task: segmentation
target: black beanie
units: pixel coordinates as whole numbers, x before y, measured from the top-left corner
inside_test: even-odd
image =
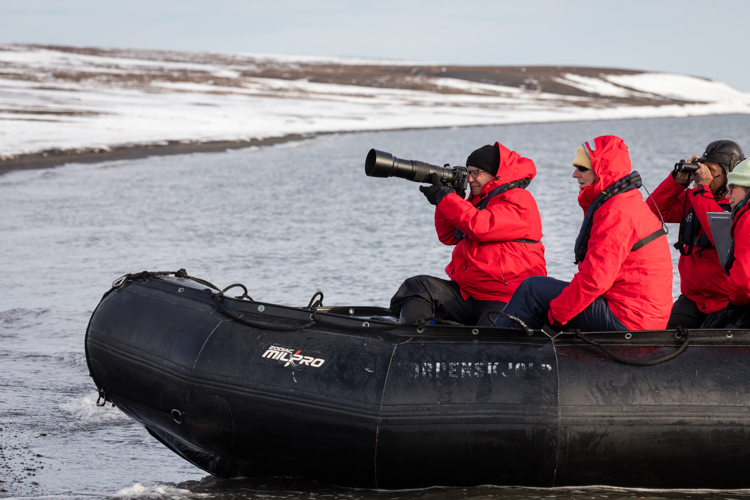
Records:
[[[473,166],[489,173],[495,177],[497,173],[500,165],[500,154],[498,146],[485,145],[471,153],[468,157],[466,162],[466,166]]]

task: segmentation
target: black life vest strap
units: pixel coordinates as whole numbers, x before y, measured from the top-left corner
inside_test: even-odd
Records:
[[[695,254],[699,255],[701,251],[714,247],[705,230],[701,225],[694,208],[687,209],[687,204],[688,198],[686,194],[684,200],[683,215],[680,221],[678,237],[677,241],[673,246],[679,251],[682,256],[691,256],[694,247],[701,249]],[[695,190],[692,194],[696,196],[705,192],[705,186]],[[719,205],[726,212],[730,212],[731,208],[726,205]],[[703,230],[700,236],[696,235]]]
[[[504,184],[490,191],[486,197],[482,201],[477,204],[476,209],[479,210],[485,209],[492,198],[501,194],[511,189],[521,188],[525,190],[531,181],[529,178],[525,178]],[[467,235],[457,228],[455,228],[455,236],[458,241],[462,241]],[[531,240],[519,239],[517,240],[510,240],[515,242],[530,243],[536,243],[539,241]]]
[[[734,231],[738,222],[748,211],[748,202],[750,202],[750,190],[747,195],[731,210],[732,216],[731,234],[732,240],[725,265],[725,269],[728,275],[729,274],[736,259],[734,254],[735,252],[735,244]]]
[[[661,236],[668,234],[664,227],[663,227],[646,237],[636,242],[631,249],[631,252],[635,251],[655,240]]]
[[[513,240],[509,240],[512,242],[526,243],[531,244],[537,243],[541,240],[523,239],[517,239]]]

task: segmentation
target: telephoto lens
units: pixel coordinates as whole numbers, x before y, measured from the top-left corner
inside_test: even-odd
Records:
[[[365,164],[365,172],[367,176],[384,178],[391,177],[397,177],[416,182],[425,183],[431,174],[437,174],[441,182],[445,185],[454,187],[458,191],[465,192],[468,182],[468,170],[464,167],[446,168],[420,161],[400,159],[387,152],[371,149],[367,156]]]

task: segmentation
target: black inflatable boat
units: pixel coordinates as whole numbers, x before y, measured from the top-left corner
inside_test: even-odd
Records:
[[[750,488],[750,339],[746,331],[678,331],[574,334],[426,324],[403,326],[377,318],[388,311],[370,307],[322,307],[318,299],[304,309],[229,297],[207,282],[197,282],[178,271],[180,278],[148,273],[128,275],[115,282],[92,315],[85,341],[88,367],[102,397],[145,426],[164,445],[205,471],[221,477],[298,476],[335,484],[369,488],[410,488],[436,485],[467,486],[486,484],[536,486],[597,485],[668,488]],[[668,361],[647,366],[648,361],[676,353],[681,353]]]

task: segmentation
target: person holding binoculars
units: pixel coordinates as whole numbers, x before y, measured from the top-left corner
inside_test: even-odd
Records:
[[[465,167],[443,168],[421,162],[394,158],[390,154],[372,150],[366,162],[367,176],[384,177],[395,176],[418,182],[430,182],[430,186],[421,186],[420,190],[435,209],[435,224],[438,238],[443,244],[455,246],[451,261],[445,270],[449,280],[423,275],[407,278],[390,301],[390,309],[402,324],[434,317],[470,325],[490,326],[489,312],[502,310],[519,285],[529,276],[546,276],[546,270],[540,213],[533,196],[525,189],[537,173],[533,160],[523,157],[499,143],[482,147],[469,154]],[[463,192],[467,187],[470,191],[468,199],[464,199]]]
[[[725,308],[728,302],[728,277],[719,260],[708,222],[708,212],[730,211],[729,201],[724,198],[727,193],[727,176],[744,157],[742,150],[738,144],[730,140],[717,140],[709,144],[701,157],[693,156],[690,163],[682,161],[675,165],[673,172],[659,185],[648,202],[653,212],[660,214],[666,222],[680,222],[678,241],[675,246],[681,253],[678,267],[681,279],[681,295],[673,305],[667,326],[670,330],[677,327],[690,328],[700,327],[709,315]],[[690,188],[691,180],[694,185]]]

